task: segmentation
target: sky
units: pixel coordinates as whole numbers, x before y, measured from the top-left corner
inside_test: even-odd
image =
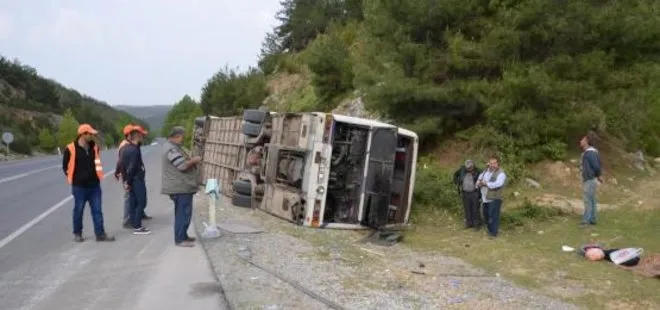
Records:
[[[42,75],[112,105],[152,105],[173,104],[186,94],[199,98],[202,87],[211,76],[226,65],[242,70],[257,64],[257,57],[263,38],[276,24],[274,16],[279,7],[279,0],[251,0],[247,1],[227,0],[114,0],[108,1],[86,0],[40,0],[36,1],[0,0],[0,54],[11,59],[18,58],[21,62],[34,68]]]

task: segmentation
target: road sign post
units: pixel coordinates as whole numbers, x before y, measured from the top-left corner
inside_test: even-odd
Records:
[[[10,132],[3,132],[2,135],[2,140],[6,145],[7,151],[7,155],[9,158],[10,152],[10,144],[13,142],[14,138],[13,134]]]

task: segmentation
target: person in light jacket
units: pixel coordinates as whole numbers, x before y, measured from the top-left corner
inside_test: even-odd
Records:
[[[500,167],[500,159],[496,156],[492,156],[489,160],[488,167],[479,177],[477,184],[480,188],[482,195],[484,219],[489,236],[493,238],[497,236],[500,222],[500,217],[503,200],[503,190],[506,184],[507,177]]]
[[[200,185],[198,164],[202,161],[199,156],[192,157],[182,148],[185,132],[184,127],[176,126],[170,130],[167,142],[163,145],[161,193],[169,196],[173,202],[175,208],[174,231],[174,241],[176,246],[187,247],[193,247],[195,238],[189,236],[187,233],[191,220],[193,205],[193,196],[198,191]]]

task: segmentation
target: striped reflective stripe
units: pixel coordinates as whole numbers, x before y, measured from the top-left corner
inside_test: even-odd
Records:
[[[101,160],[100,159],[96,159],[94,160],[95,164],[101,164]]]
[[[98,167],[97,165],[96,170],[97,171],[102,171],[102,167]]]

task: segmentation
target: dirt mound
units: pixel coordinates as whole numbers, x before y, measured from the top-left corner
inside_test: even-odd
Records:
[[[559,208],[567,212],[573,213],[580,214],[584,212],[584,204],[583,200],[570,198],[554,194],[546,193],[533,199],[534,203],[539,205],[548,206],[552,207]],[[618,206],[609,204],[604,204],[598,203],[598,210],[605,210],[618,208]]]
[[[434,152],[434,156],[438,159],[438,165],[445,167],[455,167],[457,168],[464,163],[464,162],[470,155],[470,147],[468,142],[462,141],[455,141],[448,141],[446,142]],[[478,165],[482,165],[479,162]]]

